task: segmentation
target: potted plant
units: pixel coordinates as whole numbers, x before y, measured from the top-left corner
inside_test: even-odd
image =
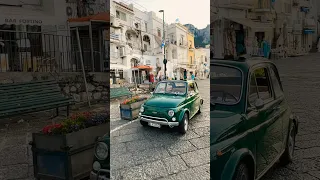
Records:
[[[138,118],[139,112],[141,105],[145,102],[147,98],[143,97],[136,96],[129,99],[124,100],[120,105],[120,109],[121,119],[129,120],[133,120],[137,118]]]
[[[37,179],[81,179],[90,176],[93,160],[92,155],[94,152],[94,147],[98,137],[100,137],[110,131],[109,115],[105,114],[98,114],[87,112],[76,114],[58,124],[49,125],[44,127],[41,132],[32,134],[32,142],[29,143],[32,147],[34,170],[34,174]]]

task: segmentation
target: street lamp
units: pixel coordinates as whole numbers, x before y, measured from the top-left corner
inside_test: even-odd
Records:
[[[166,74],[167,67],[166,69],[166,67],[167,61],[165,56],[166,52],[165,48],[165,44],[164,45],[163,47],[164,51],[164,61],[163,59],[164,67],[164,73],[165,79],[167,79]],[[164,16],[164,10],[161,10],[158,12],[163,13],[163,43],[165,43],[165,27]]]

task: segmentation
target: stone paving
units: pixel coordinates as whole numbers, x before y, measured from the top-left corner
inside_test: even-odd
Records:
[[[32,139],[32,133],[38,132],[45,126],[52,123],[52,121],[58,122],[65,119],[66,112],[62,111],[59,113],[62,115],[50,120],[50,117],[55,114],[55,110],[50,111],[52,110],[38,113],[34,113],[22,116],[9,120],[5,120],[1,119],[0,123],[0,180],[30,180],[34,179],[33,168],[32,154],[31,147],[29,143]],[[72,110],[71,113],[86,111],[91,110],[89,111],[105,113],[106,111],[106,106],[102,104],[96,104],[98,105],[93,105],[91,109],[85,108],[81,108],[76,110]]]
[[[201,94],[204,99],[204,106],[201,114],[195,116],[190,122],[189,130],[185,135],[181,135],[173,130],[168,128],[163,128],[159,129],[150,127],[143,127],[138,120],[116,131],[111,134],[111,171],[113,180],[125,180],[129,179],[136,180],[166,179],[185,180],[210,179],[209,127],[210,123],[209,113],[210,109],[209,102],[209,88],[210,90],[209,80],[199,80],[198,84]],[[119,113],[119,104],[111,102],[111,129],[128,122],[124,120],[120,120]]]
[[[320,122],[319,120],[320,114],[320,53],[305,56],[285,59],[274,61],[278,67],[288,102],[295,114],[300,117],[299,133],[296,140],[296,146],[294,162],[285,167],[280,167],[279,165],[275,165],[265,176],[262,180],[315,180],[320,179]]]

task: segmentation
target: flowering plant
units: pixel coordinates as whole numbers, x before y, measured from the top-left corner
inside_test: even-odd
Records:
[[[135,96],[129,99],[124,100],[121,104],[124,105],[126,105],[141,101],[145,100],[148,98],[144,97]]]
[[[109,117],[105,114],[95,114],[88,112],[83,112],[85,113],[80,113],[74,114],[69,118],[64,120],[60,123],[58,124],[48,125],[43,128],[42,131],[43,134],[67,134],[73,132],[79,131],[79,130],[99,125],[105,123]]]

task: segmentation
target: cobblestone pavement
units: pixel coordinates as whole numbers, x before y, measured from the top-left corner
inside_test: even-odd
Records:
[[[311,54],[307,56],[291,58],[276,61],[280,74],[289,105],[290,105],[294,113],[300,117],[299,133],[296,140],[296,148],[294,158],[294,162],[285,167],[281,167],[277,165],[267,173],[263,180],[315,180],[320,179],[320,122],[319,120],[320,114],[320,55],[319,53],[316,54]]]
[[[148,127],[142,127],[138,120],[111,134],[111,167],[112,179],[117,180],[124,180],[128,179],[137,180],[148,179],[146,180],[156,179],[195,180],[210,179],[209,150],[209,128],[210,122],[209,113],[210,109],[209,102],[209,88],[210,90],[209,80],[199,80],[198,85],[202,96],[204,100],[203,112],[193,118],[190,122],[189,130],[185,135],[181,135],[171,129],[159,129]],[[111,103],[114,109],[111,109],[111,124],[115,126],[129,121],[119,120],[119,111],[119,104]]]
[[[6,121],[4,124],[1,119],[0,130],[0,180],[30,180],[34,179],[33,169],[32,154],[31,147],[29,143],[32,139],[32,133],[38,132],[45,126],[52,123],[52,121],[58,122],[65,119],[66,112],[62,111],[59,113],[62,115],[50,120],[50,117],[55,114],[55,110],[36,113],[34,113],[15,118],[11,120]],[[86,108],[82,108],[77,110],[72,110],[71,113],[80,112],[89,110],[93,112],[101,112],[105,113],[106,109],[105,105],[93,105],[91,109]]]

